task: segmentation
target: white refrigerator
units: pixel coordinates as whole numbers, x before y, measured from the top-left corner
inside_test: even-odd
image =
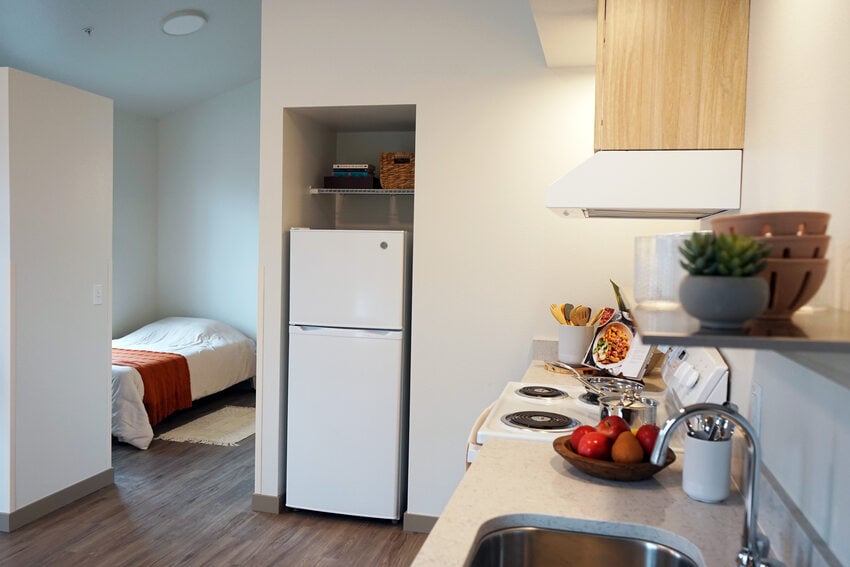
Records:
[[[410,258],[410,238],[406,231],[292,229],[290,233],[289,312],[289,335],[286,431],[286,506],[291,508],[396,520],[401,517],[406,491],[408,396],[408,346]]]

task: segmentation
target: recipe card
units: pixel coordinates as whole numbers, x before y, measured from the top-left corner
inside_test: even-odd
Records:
[[[601,320],[585,356],[584,364],[607,372],[611,375],[634,379],[640,379],[645,369],[647,361],[651,353],[652,347],[643,343],[628,312],[615,310],[607,320]]]

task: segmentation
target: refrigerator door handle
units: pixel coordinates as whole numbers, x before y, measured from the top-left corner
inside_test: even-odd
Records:
[[[290,325],[290,333],[309,335],[307,334],[318,335],[381,339],[399,340],[404,333],[400,330],[374,329],[362,329],[305,325]]]
[[[325,329],[326,327],[310,325],[290,325],[291,329],[297,329],[303,332],[315,332],[320,331]]]

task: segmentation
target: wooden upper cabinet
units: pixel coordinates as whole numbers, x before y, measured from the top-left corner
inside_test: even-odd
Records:
[[[746,91],[749,0],[599,0],[596,90],[595,148],[601,150],[692,149],[743,149]]]

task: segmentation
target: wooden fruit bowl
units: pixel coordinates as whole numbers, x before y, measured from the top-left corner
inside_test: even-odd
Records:
[[[674,462],[676,458],[674,452],[668,448],[664,465],[659,466],[648,462],[644,462],[632,464],[619,463],[588,458],[574,452],[569,442],[571,435],[557,437],[553,442],[554,450],[576,468],[589,475],[602,479],[628,482],[644,480],[650,478],[659,471],[665,468]]]

